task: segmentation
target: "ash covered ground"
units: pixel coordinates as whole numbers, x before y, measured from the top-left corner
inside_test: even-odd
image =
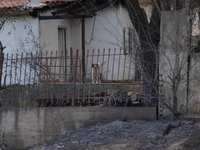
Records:
[[[33,150],[88,150],[149,150],[196,150],[200,150],[200,115],[189,115],[182,117],[176,121],[172,121],[168,119],[162,119],[158,121],[117,121],[106,124],[97,123],[95,126],[93,126],[72,131],[67,131],[62,135],[47,142],[36,146],[30,149]]]

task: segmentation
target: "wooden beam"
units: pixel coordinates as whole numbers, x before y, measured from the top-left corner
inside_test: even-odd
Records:
[[[84,14],[86,15],[64,15],[52,16],[54,15],[46,16],[39,16],[39,20],[45,20],[60,19],[72,19],[87,18],[91,18],[94,16],[92,15]]]

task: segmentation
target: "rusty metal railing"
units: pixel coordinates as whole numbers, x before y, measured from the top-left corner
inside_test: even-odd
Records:
[[[52,105],[61,106],[82,106],[102,104],[115,105],[123,105],[129,103],[134,106],[134,102],[141,102],[142,96],[142,88],[141,74],[137,69],[141,67],[137,63],[137,59],[136,54],[130,54],[126,53],[121,49],[87,50],[85,53],[84,65],[85,63],[85,73],[82,69],[82,56],[79,50],[73,51],[72,50],[63,52],[47,52],[44,54],[38,53],[9,55],[5,55],[3,63],[1,84],[2,88],[0,101],[4,102],[4,105],[15,106],[54,106]],[[91,82],[95,77],[93,73],[97,74],[92,67],[92,63],[99,63],[99,68],[100,82]]]

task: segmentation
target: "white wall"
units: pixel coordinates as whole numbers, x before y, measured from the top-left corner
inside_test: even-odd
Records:
[[[121,54],[124,54],[123,47],[124,49],[124,27],[128,27],[133,28],[128,12],[125,7],[119,4],[108,8],[99,12],[98,12],[96,17],[90,19],[86,19],[86,49],[95,50],[94,53],[96,56],[98,53],[97,49],[101,49],[100,50],[99,54],[101,55],[105,54],[106,56],[109,52],[109,49],[111,49],[110,54],[119,54],[120,53],[120,49],[122,49]],[[90,72],[91,66],[92,63],[96,63],[97,61],[102,63],[102,68],[103,68],[101,72],[103,77],[101,78],[105,79],[114,80],[121,79],[119,80],[126,79],[133,79],[134,71],[134,66],[130,64],[128,60],[127,62],[128,57],[126,57],[126,61],[123,55],[121,57],[117,56],[110,56],[110,60],[107,56],[103,58],[103,56],[91,58],[88,62],[87,68],[87,72],[88,76],[90,76]],[[124,63],[126,63],[126,68],[124,71]],[[95,21],[95,25],[93,30],[93,25]],[[129,68],[131,68],[131,71],[129,72]],[[116,49],[116,52],[114,52],[114,49]],[[90,54],[92,53],[91,51]],[[119,70],[119,75],[118,73]]]
[[[47,52],[49,53],[47,55],[50,56],[52,51],[54,56],[56,55],[56,51],[57,53],[58,51],[57,56],[61,56],[61,53],[63,54],[62,56],[69,56],[70,52],[70,47],[72,47],[72,38],[71,33],[72,35],[71,26],[71,20],[69,19],[55,19],[57,20],[52,19],[50,20],[41,20],[39,21],[40,31],[39,30],[40,36],[40,46],[43,47],[39,50],[43,53],[43,56],[46,56],[46,51]],[[62,28],[66,30],[66,55],[64,51],[63,53],[58,49],[58,28]],[[52,62],[57,66],[62,64],[65,61],[62,58],[63,61],[61,61],[54,59]],[[51,12],[56,10],[50,10],[39,14],[42,16],[52,15]],[[61,76],[57,75],[53,78],[56,80],[64,80],[67,78],[63,75]],[[59,69],[59,67],[55,67],[57,68],[51,68],[54,70],[56,69],[56,72],[61,74],[62,73],[66,71],[64,71],[65,69],[63,68]],[[67,63],[69,64],[70,60],[71,59],[67,59]],[[67,70],[68,74],[70,69],[68,66]],[[44,63],[46,63],[45,61]]]
[[[67,32],[66,34],[67,34],[66,40],[67,44],[67,50],[69,50],[71,46],[71,21],[68,19],[54,19],[50,20],[40,20],[39,23],[40,31],[39,29],[40,37],[40,46],[44,47],[43,48],[42,50],[43,52],[50,51],[48,52],[54,51],[52,52],[58,51],[58,28],[65,28]],[[48,15],[52,15],[51,12],[55,10],[50,10],[45,12],[44,12],[39,15],[43,16]]]
[[[108,49],[114,50],[115,47],[118,51],[119,54],[119,48],[123,48],[124,44],[123,37],[123,33],[124,27],[129,27],[133,28],[129,17],[128,12],[125,7],[119,4],[120,5],[115,5],[99,12],[98,12],[96,16],[92,18],[85,18],[85,27],[86,55],[89,48],[91,55],[94,48],[94,54],[98,53],[99,48],[102,55],[104,47],[106,49],[105,54],[108,54]],[[41,51],[56,51],[58,47],[58,30],[57,32],[59,26],[67,28],[67,50],[69,50],[72,46],[73,52],[74,57],[76,49],[79,49],[79,54],[81,57],[82,49],[82,19],[61,19],[59,20],[40,20],[40,47],[42,44],[45,48]],[[108,58],[104,58],[104,62],[101,57],[90,57],[86,63],[87,77],[90,78],[91,72],[91,66],[93,62],[102,62],[102,68],[106,68],[102,72],[104,80],[108,70],[109,76],[106,78],[116,80],[118,75],[118,69],[120,69],[121,76],[117,79],[129,79],[133,78],[134,67],[130,73],[130,77],[128,71],[125,71],[125,76],[124,74],[124,66],[122,62],[125,62],[124,55],[121,58],[121,63],[120,68],[115,64],[119,63],[119,57],[112,58],[112,56],[108,65]],[[53,10],[40,14],[43,15],[49,15]],[[127,57],[126,57],[126,68],[130,69],[129,68],[130,63],[127,63]],[[112,77],[112,72],[114,73]],[[114,66],[114,69],[111,68]],[[133,67],[133,65],[130,66]]]
[[[65,28],[67,33],[66,32],[67,57],[71,46],[73,50],[73,55],[75,55],[76,48],[80,50],[79,55],[81,59],[82,39],[82,25],[81,19],[68,19],[46,20],[39,20],[28,15],[26,16],[20,16],[12,22],[8,22],[0,32],[0,38],[4,46],[6,46],[5,53],[14,54],[21,54],[21,52],[34,52],[38,51],[38,47],[43,52],[44,56],[47,50],[49,56],[52,50],[55,56],[55,52],[58,51],[58,28]],[[123,33],[124,27],[128,27],[133,28],[129,16],[128,12],[125,7],[120,4],[116,4],[104,10],[99,11],[95,17],[85,19],[85,29],[86,51],[89,49],[91,55],[93,48],[96,55],[98,53],[97,49],[100,49],[100,54],[102,54],[105,47],[105,54],[108,54],[108,49],[111,49],[111,53],[114,53],[114,49],[116,48],[116,54],[120,54],[119,53],[120,48],[122,48],[121,54],[123,54],[124,41],[123,37]],[[102,63],[102,71],[103,79],[117,80],[118,79],[134,79],[134,65],[129,63],[128,57],[123,56],[119,57],[119,56],[104,57],[104,61],[102,57],[97,57],[89,58],[87,62],[86,61],[87,78],[90,78],[91,74],[91,64],[98,61]],[[48,10],[50,11],[41,12],[40,16],[51,15],[51,12],[56,10]],[[25,68],[21,67],[21,70],[17,70],[14,72],[18,72],[22,70],[30,70],[30,68]],[[70,59],[66,62],[69,64]],[[33,73],[27,72],[31,75]],[[17,78],[23,78],[22,76]],[[5,84],[9,84],[9,81]],[[130,67],[131,71],[129,72]],[[11,68],[7,73],[11,70]],[[13,72],[9,74],[13,74]],[[68,72],[69,74],[69,67]]]
[[[34,41],[37,43],[39,35],[38,28],[39,30],[38,22],[38,18],[33,18],[32,16],[28,15],[22,15],[17,17],[9,19],[8,20],[0,31],[0,39],[2,42],[3,46],[6,46],[6,48],[4,51],[5,55],[6,53],[13,54],[23,52],[28,50],[31,51],[35,51],[33,48],[35,47],[35,43],[32,41]],[[22,49],[22,44],[26,44],[24,46],[24,49]],[[37,46],[35,49],[37,50]]]
[[[17,83],[24,84],[28,84],[32,83],[27,76],[28,75],[32,76],[31,77],[32,79],[33,75],[31,71],[30,66],[26,66],[24,65],[24,61],[16,60],[16,55],[18,55],[18,58],[21,57],[21,53],[24,53],[24,58],[26,55],[26,53],[30,53],[30,52],[34,53],[38,51],[38,46],[39,34],[38,30],[39,28],[38,23],[38,19],[33,17],[29,15],[21,15],[14,18],[8,18],[8,19],[1,30],[0,31],[0,39],[3,45],[7,47],[4,50],[4,62],[3,67],[2,80],[1,85],[2,83],[5,87],[11,84],[19,84]],[[13,59],[8,61],[7,60],[7,59]],[[13,58],[11,57],[13,54]],[[20,74],[21,71],[21,76]]]

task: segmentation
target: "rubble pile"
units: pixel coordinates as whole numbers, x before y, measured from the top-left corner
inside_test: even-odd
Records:
[[[83,128],[73,131],[66,131],[64,134],[41,145],[36,146],[30,150],[59,150],[57,149],[66,150],[103,150],[107,149],[124,150],[130,150],[139,149],[141,150],[152,149],[156,150],[177,149],[179,148],[183,150],[190,149],[200,149],[200,142],[193,143],[200,140],[200,136],[198,136],[200,132],[200,118],[195,119],[184,119],[177,121],[162,120],[158,121],[136,121],[126,122],[118,121],[112,122],[105,124],[98,123],[94,126]],[[189,141],[192,139],[192,142]]]

